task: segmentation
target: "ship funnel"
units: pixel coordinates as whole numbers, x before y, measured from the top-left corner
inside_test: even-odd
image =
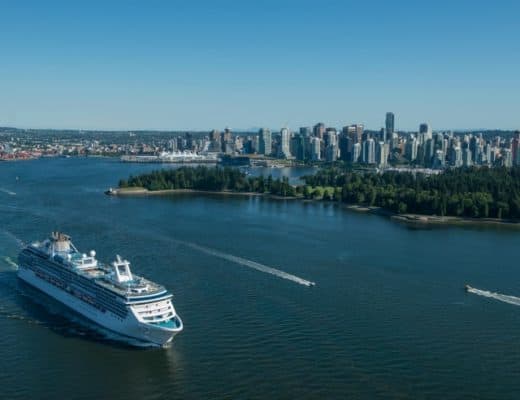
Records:
[[[130,263],[126,260],[120,259],[122,258],[117,254],[116,259],[112,264],[114,268],[115,274],[115,280],[119,283],[128,282],[133,280],[132,274],[130,270]]]

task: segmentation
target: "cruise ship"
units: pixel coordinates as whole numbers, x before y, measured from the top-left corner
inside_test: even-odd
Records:
[[[164,346],[171,342],[175,335],[183,330],[183,324],[172,303],[172,295],[163,286],[132,273],[130,267],[130,263],[119,256],[109,265],[104,265],[96,259],[96,253],[92,250],[88,255],[78,251],[71,241],[70,236],[54,231],[49,238],[41,242],[31,243],[21,251],[18,258],[19,264],[18,277],[24,281],[42,291],[73,310],[101,326],[122,335],[145,343]]]

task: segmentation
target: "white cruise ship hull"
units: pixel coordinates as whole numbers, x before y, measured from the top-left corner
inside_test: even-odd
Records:
[[[172,329],[155,326],[151,324],[140,322],[135,315],[130,309],[126,317],[123,319],[107,310],[104,312],[92,306],[86,302],[38,277],[33,270],[20,265],[18,272],[18,277],[28,284],[38,289],[86,318],[102,327],[124,336],[129,337],[147,343],[151,343],[159,346],[163,346],[171,342],[175,335],[182,330],[182,323],[179,318],[180,326]]]

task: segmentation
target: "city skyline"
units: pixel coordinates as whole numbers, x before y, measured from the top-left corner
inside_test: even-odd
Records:
[[[346,123],[363,123],[367,129],[377,130],[386,125],[382,116],[391,109],[396,115],[395,130],[412,132],[425,120],[438,130],[517,129],[520,124],[516,116],[517,97],[520,87],[516,66],[520,60],[520,43],[517,39],[516,16],[520,11],[519,3],[504,1],[497,5],[482,1],[438,2],[426,6],[408,0],[367,5],[347,1],[319,4],[305,1],[265,2],[261,4],[200,2],[196,3],[160,2],[151,7],[137,3],[92,3],[72,6],[64,2],[55,2],[0,5],[0,11],[5,18],[0,31],[2,55],[0,89],[0,127],[102,130],[205,130],[227,126],[233,129],[244,129],[310,126],[321,119],[331,126],[340,127]]]

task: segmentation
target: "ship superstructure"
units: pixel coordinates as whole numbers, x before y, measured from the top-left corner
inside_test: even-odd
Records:
[[[21,251],[18,258],[19,262],[18,277],[54,298],[95,323],[120,334],[145,342],[163,346],[172,341],[173,337],[183,329],[183,324],[172,303],[172,294],[161,285],[132,273],[129,262],[119,256],[109,265],[104,265],[97,260],[95,251],[91,251],[88,255],[78,251],[71,241],[70,237],[62,233],[53,232],[50,238],[43,241],[32,243]]]

